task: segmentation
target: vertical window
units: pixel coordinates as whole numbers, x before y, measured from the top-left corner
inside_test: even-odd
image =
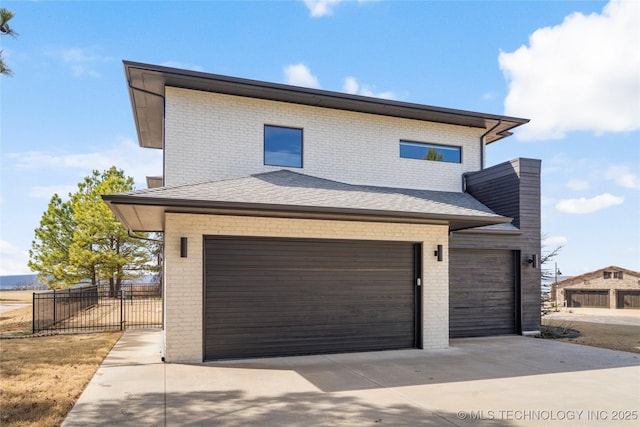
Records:
[[[404,158],[425,160],[455,163],[461,163],[461,147],[441,145],[408,141],[404,141],[400,140],[400,157]]]
[[[302,129],[264,125],[264,165],[291,167],[302,168],[303,133]]]

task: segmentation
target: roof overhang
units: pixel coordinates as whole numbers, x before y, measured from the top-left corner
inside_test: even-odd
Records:
[[[329,91],[266,82],[173,68],[127,61],[123,61],[140,147],[163,149],[163,130],[165,86],[297,104],[432,122],[486,129],[485,142],[488,144],[511,135],[511,130],[530,121],[526,119],[431,106]]]
[[[165,213],[224,215],[309,219],[335,220],[447,225],[453,231],[498,224],[510,223],[512,218],[497,216],[452,215],[433,213],[421,213],[375,210],[361,209],[288,205],[201,201],[197,200],[153,199],[124,195],[114,194],[102,196],[105,202],[129,231],[152,232],[164,231]]]

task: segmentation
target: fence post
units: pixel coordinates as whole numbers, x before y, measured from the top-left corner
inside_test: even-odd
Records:
[[[124,293],[123,289],[120,289],[120,330],[122,331],[124,327],[124,317],[123,319],[124,308],[123,303],[124,305]]]
[[[36,294],[37,293],[33,292],[32,297],[32,334],[35,334],[35,328],[36,330],[35,323],[35,318],[36,320],[35,313],[35,309],[36,305],[35,302],[36,298]]]
[[[57,322],[56,317],[57,308],[56,299],[56,289],[54,289],[53,292],[53,324],[54,326]]]

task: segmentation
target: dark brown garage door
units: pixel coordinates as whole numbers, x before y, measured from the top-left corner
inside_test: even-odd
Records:
[[[617,308],[622,309],[640,309],[640,290],[629,290],[625,291],[621,290],[617,290]]]
[[[416,347],[417,337],[416,318],[419,287],[415,288],[414,244],[403,242],[351,241],[210,236],[205,238],[205,267],[204,348],[205,360],[409,348]]]
[[[515,289],[513,259],[513,252],[505,250],[485,250],[451,249],[450,254],[449,319],[450,323],[450,337],[454,338],[511,334],[516,333]]]
[[[565,290],[567,306],[575,308],[580,307],[603,308],[609,308],[609,290]]]

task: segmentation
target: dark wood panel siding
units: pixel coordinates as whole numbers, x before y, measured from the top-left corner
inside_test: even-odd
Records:
[[[640,309],[640,290],[629,290],[625,291],[621,290],[617,290],[617,303],[616,307],[620,309]]]
[[[608,308],[610,307],[609,292],[608,290],[570,290],[565,290],[566,296],[567,306],[575,308],[579,307]]]
[[[450,338],[498,335],[516,333],[516,303],[513,258],[513,252],[502,250],[476,250],[459,249],[450,251],[450,286],[449,290],[450,322]]]
[[[205,360],[232,358],[273,356],[407,348],[415,347],[416,323],[414,272],[414,247],[412,243],[398,242],[345,241],[304,239],[283,239],[215,236],[205,238]]]
[[[521,254],[520,265],[520,288],[521,328],[526,331],[538,329],[540,324],[540,269],[534,269],[526,261],[533,254],[541,254],[540,175],[541,161],[533,159],[520,158],[466,175],[467,190],[473,196],[496,212],[506,216],[514,217],[514,222],[522,233],[518,235],[506,235],[488,232],[481,234],[463,232],[453,232],[449,243],[451,249],[496,249],[519,250]]]

